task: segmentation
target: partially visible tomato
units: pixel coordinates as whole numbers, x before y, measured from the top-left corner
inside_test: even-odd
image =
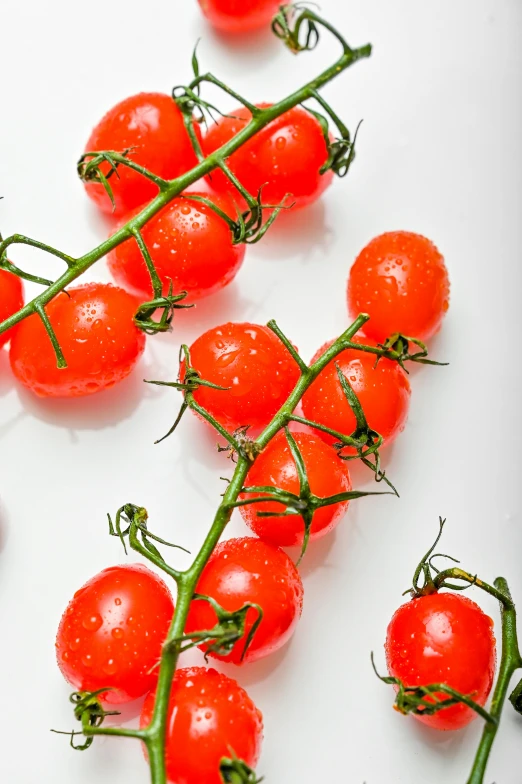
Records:
[[[204,14],[212,25],[223,32],[237,33],[250,31],[261,27],[268,26],[277,11],[281,0],[198,0]]]
[[[347,401],[339,381],[336,368],[337,364],[357,395],[364,411],[369,426],[383,436],[385,444],[390,444],[404,428],[407,419],[411,390],[407,376],[397,363],[386,359],[380,359],[375,368],[375,355],[352,349],[340,353],[335,360],[328,364],[304,394],[302,402],[303,410],[307,418],[349,436],[356,429],[356,419]],[[330,341],[317,352],[312,361],[316,361],[334,341]],[[331,443],[336,440],[327,434],[316,431],[326,442]],[[372,341],[356,336],[352,341],[374,345]]]
[[[300,374],[297,364],[276,335],[267,327],[249,323],[228,323],[209,330],[199,337],[190,348],[191,362],[202,378],[228,389],[224,391],[202,386],[194,392],[194,399],[206,409],[223,425],[231,431],[243,425],[248,425],[257,428],[265,426],[284,403],[297,382]]]
[[[10,361],[14,375],[22,384],[41,397],[74,397],[88,395],[109,388],[129,375],[144,350],[146,336],[132,322],[138,303],[134,297],[121,289],[108,284],[88,283],[60,294],[45,308],[68,365],[66,369],[58,369],[53,348],[40,317],[34,314],[19,324],[13,332],[10,349]]]
[[[435,593],[430,595],[413,599],[400,607],[393,616],[387,630],[386,651],[387,662],[390,675],[399,679],[408,687],[443,683],[468,696],[481,705],[485,704],[493,683],[496,657],[493,622],[476,603],[457,593]],[[464,727],[477,717],[477,713],[463,703],[441,710],[430,716],[414,716],[427,725],[438,730],[452,730]],[[447,695],[438,692],[437,698],[448,699]]]
[[[303,598],[303,588],[300,576],[292,560],[280,549],[253,537],[243,537],[222,542],[217,546],[204,569],[195,592],[212,598],[227,611],[238,610],[247,603],[257,603],[263,611],[263,617],[242,662],[253,662],[270,654],[286,643],[293,633],[301,614]],[[194,600],[191,607],[185,631],[190,632],[212,629],[218,621],[215,611],[206,600]],[[247,635],[259,615],[253,607],[247,614],[245,636],[236,643],[231,653],[225,656],[209,655],[241,665]],[[207,645],[203,644],[201,649],[206,651]]]
[[[23,287],[22,280],[17,276],[5,270],[0,269],[0,324],[6,319],[14,314],[23,307]],[[0,349],[10,339],[12,332],[9,330],[0,334]]]
[[[287,206],[294,203],[294,208],[305,206],[317,200],[334,178],[331,170],[322,175],[318,172],[329,156],[321,128],[316,118],[301,107],[296,107],[284,113],[260,131],[227,159],[229,167],[250,194],[256,196],[262,187],[262,202],[269,205],[279,205],[288,193]],[[202,141],[203,151],[207,156],[227,142],[248,124],[252,114],[244,106],[231,112],[231,116],[221,118],[211,126]],[[237,198],[237,190],[220,170],[211,174],[213,188],[220,190],[227,190]],[[259,104],[260,109],[271,104]]]
[[[163,643],[167,635],[174,611],[173,601],[166,584],[148,568],[138,564],[107,568],[94,577],[75,593],[60,621],[56,641],[57,662],[64,677],[75,689],[89,691],[110,688],[102,697],[106,704],[121,704],[138,698],[154,687],[157,679],[157,668]]]
[[[231,230],[226,221],[205,204],[188,198],[178,197],[171,202],[142,229],[142,235],[163,285],[165,294],[171,281],[174,293],[186,290],[191,300],[213,293],[225,286],[234,278],[240,267],[245,254],[245,244],[233,244]],[[148,297],[152,294],[149,273],[135,239],[130,239],[117,247],[108,255],[109,267],[117,282]],[[237,217],[234,204],[228,194],[216,195],[194,193],[208,198],[233,219]],[[139,212],[139,208],[123,218],[118,228]]]
[[[397,332],[424,341],[430,338],[439,330],[444,316],[449,306],[449,279],[443,257],[432,242],[419,234],[403,231],[385,233],[375,238],[361,251],[350,271],[347,291],[349,312],[353,319],[362,311],[371,316],[363,329],[368,336],[380,342]]]
[[[121,153],[131,147],[130,158],[156,175],[165,179],[172,179],[184,173],[197,164],[197,158],[184,123],[182,114],[171,96],[161,93],[140,93],[123,100],[110,109],[93,129],[85,148],[85,152],[112,151]],[[119,216],[157,196],[158,189],[154,182],[121,164],[109,179],[115,202],[115,209],[101,183],[89,182],[85,184],[87,194],[103,212]],[[101,169],[106,175],[110,169],[109,164],[103,163]],[[200,129],[195,125],[197,135]]]
[[[195,667],[177,670],[172,685],[167,723],[166,756],[167,778],[173,784],[222,784],[219,768],[221,760],[234,754],[253,769],[259,757],[263,730],[262,715],[243,688],[234,680],[212,669]],[[140,724],[143,729],[151,720],[154,705],[155,693],[151,692],[144,701]]]

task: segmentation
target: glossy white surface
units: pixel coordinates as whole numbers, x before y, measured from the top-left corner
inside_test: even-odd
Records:
[[[344,289],[349,266],[360,248],[375,234],[398,227],[428,234],[446,256],[452,283],[451,307],[442,332],[432,345],[432,354],[451,363],[449,367],[415,370],[410,424],[384,461],[402,496],[356,501],[338,532],[311,548],[303,566],[305,605],[302,622],[291,644],[276,657],[230,674],[238,677],[265,714],[266,736],[259,769],[268,784],[325,781],[407,784],[466,781],[481,722],[456,735],[432,733],[392,711],[392,693],[373,676],[368,655],[373,648],[382,669],[385,629],[420,556],[435,535],[438,514],[449,517],[443,547],[487,579],[505,575],[522,607],[520,483],[521,379],[519,360],[522,212],[522,7],[517,0],[468,0],[419,3],[412,0],[322,0],[323,13],[356,45],[372,40],[375,54],[326,88],[327,97],[352,128],[363,117],[357,161],[348,179],[335,183],[320,203],[277,224],[262,244],[250,249],[243,270],[229,289],[179,318],[173,335],[150,340],[140,368],[130,380],[107,393],[80,401],[40,401],[16,387],[9,373],[6,351],[0,351],[1,518],[0,592],[2,689],[0,779],[11,784],[139,784],[147,781],[147,768],[136,743],[103,739],[82,755],[48,729],[73,727],[68,692],[54,661],[54,637],[59,617],[72,593],[100,568],[125,560],[118,541],[107,537],[106,513],[129,501],[148,506],[155,531],[194,550],[203,539],[223,487],[218,477],[228,466],[201,425],[187,416],[175,437],[156,447],[152,442],[170,426],[178,401],[175,392],[143,385],[140,379],[174,377],[178,344],[225,320],[277,321],[307,357],[347,325]],[[0,222],[4,236],[17,230],[77,255],[103,239],[105,230],[76,180],[75,163],[93,123],[117,100],[141,90],[164,90],[188,80],[192,46],[200,36],[200,62],[257,102],[285,95],[328,62],[333,46],[294,58],[268,35],[233,41],[217,37],[205,24],[194,0],[74,3],[3,0],[0,147]],[[520,721],[508,707],[486,780],[519,784]],[[53,277],[59,263],[20,249],[13,258]],[[496,604],[474,591],[472,595],[498,620]],[[230,535],[245,532],[238,514],[230,525]],[[87,278],[108,280],[103,262]],[[356,485],[367,478],[355,470]]]

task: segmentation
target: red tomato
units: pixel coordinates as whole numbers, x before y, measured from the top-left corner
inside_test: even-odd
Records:
[[[388,626],[386,645],[387,664],[391,676],[399,678],[407,687],[443,683],[472,698],[477,703],[484,705],[490,692],[494,677],[496,653],[492,619],[484,613],[478,605],[464,596],[451,593],[436,593],[409,601],[397,610]],[[478,715],[463,703],[440,711],[431,716],[415,716],[422,722],[433,728],[441,730],[452,730],[462,728],[471,722]],[[443,693],[436,695],[444,700]]]
[[[287,642],[293,633],[301,614],[303,598],[303,588],[300,576],[293,562],[282,550],[253,537],[243,537],[222,542],[217,547],[208,562],[197,585],[196,592],[211,597],[227,611],[237,610],[249,602],[257,604],[263,609],[263,617],[242,662],[253,662],[277,650]],[[186,631],[191,632],[214,628],[217,622],[217,615],[208,602],[196,599],[191,605]],[[229,655],[221,657],[213,653],[209,655],[240,665],[246,638],[258,616],[256,609],[250,609],[247,614],[245,637],[238,641]],[[202,650],[206,650],[207,645],[201,645]]]
[[[227,388],[227,392],[202,386],[194,394],[195,400],[212,414],[219,422],[232,431],[243,425],[250,425],[255,428],[264,427],[284,403],[297,382],[300,374],[298,366],[277,336],[267,327],[249,323],[228,323],[205,332],[190,347],[191,363],[204,379]]]
[[[245,244],[232,244],[232,233],[227,223],[206,205],[186,198],[178,197],[168,205],[142,229],[142,234],[158,273],[164,285],[165,294],[172,280],[173,292],[188,291],[191,300],[213,293],[228,284],[237,273],[245,255]],[[131,239],[118,246],[108,255],[109,267],[117,282],[149,297],[152,293],[149,273],[135,239]],[[233,219],[237,217],[233,202],[226,194],[213,196],[198,193],[210,199]],[[139,208],[123,218],[120,227],[138,212]]]
[[[183,115],[170,95],[159,93],[141,93],[125,99],[108,111],[93,130],[85,148],[85,152],[114,151],[121,153],[127,148],[135,148],[130,156],[132,160],[164,179],[172,179],[184,173],[197,164],[197,159],[183,121]],[[121,164],[109,180],[115,200],[115,210],[101,183],[88,182],[85,186],[88,195],[104,213],[120,215],[152,199],[158,192],[157,186],[142,175]],[[106,174],[110,171],[110,165],[104,163],[101,170]]]
[[[75,689],[89,691],[110,687],[102,699],[108,704],[121,704],[138,698],[154,687],[157,679],[157,666],[161,653],[161,647],[167,635],[174,611],[171,595],[165,583],[145,566],[136,564],[107,568],[94,577],[75,593],[60,621],[56,640],[57,662],[65,678]]]
[[[0,268],[0,324],[6,319],[14,314],[23,307],[23,287],[22,280],[12,273],[11,273]],[[11,338],[11,330],[0,334],[0,349]]]
[[[340,384],[335,365],[337,363],[358,397],[364,411],[369,426],[383,436],[386,443],[390,444],[404,428],[407,418],[411,390],[407,376],[397,363],[386,359],[381,359],[375,368],[375,355],[351,349],[341,352],[319,375],[303,396],[302,405],[304,413],[307,418],[349,436],[356,428],[356,419],[346,399]],[[329,341],[317,352],[312,361],[316,361],[333,342]],[[336,439],[318,430],[316,433],[329,443],[333,443]],[[371,341],[356,337],[352,341],[372,345]]]
[[[198,0],[204,14],[213,26],[224,32],[244,32],[253,30],[261,27],[268,26],[277,11],[281,0]]]
[[[352,488],[349,472],[346,464],[338,458],[334,450],[315,435],[296,431],[293,436],[303,457],[312,493],[320,497],[324,497],[348,491]],[[295,494],[299,494],[299,482],[296,467],[285,435],[283,431],[275,437],[258,457],[249,472],[245,484],[247,486],[270,486],[277,487]],[[304,522],[301,516],[297,515],[270,517],[259,517],[257,512],[276,512],[283,507],[276,500],[239,507],[245,521],[256,535],[276,545],[284,546],[301,545],[304,537]],[[346,512],[349,502],[347,501],[318,509],[315,513],[310,531],[310,540],[318,539],[333,529],[340,521]],[[256,497],[252,495],[242,497]]]
[[[125,378],[131,371],[144,350],[145,336],[134,324],[132,320],[137,304],[135,298],[121,289],[108,284],[89,283],[60,294],[45,308],[68,364],[67,368],[58,370],[53,348],[40,318],[36,314],[18,324],[11,340],[10,353],[11,367],[17,379],[37,395],[44,397],[72,397],[88,395],[108,388]]]
[[[219,768],[222,757],[231,757],[232,752],[251,767],[255,767],[260,751],[263,730],[262,715],[247,694],[236,681],[212,669],[195,667],[177,670],[173,681],[169,704],[169,714],[167,722],[166,763],[168,781],[175,784],[222,784]],[[148,726],[152,716],[155,694],[151,692],[145,700],[140,721],[141,728]]]
[[[320,125],[314,117],[301,107],[295,107],[275,119],[227,159],[229,167],[239,180],[253,196],[257,196],[259,189],[263,186],[262,199],[264,204],[279,205],[287,194],[291,194],[286,203],[296,202],[294,207],[302,207],[316,201],[333,179],[333,173],[329,171],[322,175],[318,172],[329,156]],[[223,117],[210,127],[202,142],[203,151],[207,156],[227,142],[248,124],[252,115],[244,106],[230,113],[234,117]],[[213,188],[227,190],[237,197],[237,191],[221,171],[216,171],[211,174]],[[259,104],[261,109],[271,104]]]
[[[347,293],[349,313],[354,318],[361,312],[368,313],[371,318],[364,327],[364,333],[380,342],[397,332],[425,341],[434,335],[440,328],[442,320],[449,306],[449,281],[444,259],[432,242],[423,236],[410,232],[398,231],[383,234],[372,240],[361,252],[350,270]]]

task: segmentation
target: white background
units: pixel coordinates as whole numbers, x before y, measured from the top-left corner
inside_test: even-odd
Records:
[[[147,770],[138,745],[130,741],[100,740],[85,754],[74,753],[50,728],[70,729],[73,724],[66,686],[54,662],[54,637],[59,618],[74,590],[99,570],[124,559],[119,542],[107,537],[106,513],[129,501],[148,507],[155,531],[195,550],[207,530],[223,487],[218,477],[228,467],[204,427],[187,416],[176,436],[157,447],[152,442],[169,427],[179,401],[173,391],[144,386],[141,378],[174,378],[178,344],[225,320],[265,321],[274,316],[307,358],[325,341],[346,328],[345,281],[354,256],[371,237],[387,229],[407,229],[427,234],[445,254],[452,282],[451,307],[442,332],[432,345],[432,355],[451,362],[449,368],[421,368],[412,374],[413,392],[409,425],[385,460],[402,497],[355,501],[336,534],[310,548],[303,567],[305,604],[302,622],[291,644],[271,659],[229,674],[238,677],[265,714],[266,735],[259,770],[270,784],[323,781],[407,784],[466,781],[481,725],[453,734],[434,734],[391,710],[393,695],[372,673],[369,657],[372,648],[383,670],[385,630],[418,561],[436,532],[438,514],[449,517],[443,547],[489,581],[500,573],[509,578],[515,598],[522,602],[520,486],[520,267],[522,191],[521,100],[522,5],[516,0],[394,0],[322,0],[323,12],[355,46],[372,41],[375,53],[327,87],[326,96],[352,127],[363,117],[357,161],[348,179],[335,183],[320,203],[279,223],[261,245],[251,248],[234,285],[177,320],[174,334],[149,340],[146,354],[134,376],[109,392],[83,400],[41,401],[15,386],[5,352],[0,351],[1,516],[0,609],[1,734],[0,779],[11,784],[114,784],[147,782]],[[230,41],[215,35],[205,23],[194,0],[92,0],[88,3],[3,0],[0,147],[0,222],[4,236],[17,230],[79,255],[105,238],[106,228],[85,198],[74,167],[92,126],[116,101],[141,90],[165,90],[188,80],[192,46],[200,36],[200,62],[255,101],[278,99],[315,74],[335,55],[329,40],[319,52],[293,57],[268,35]],[[486,783],[519,784],[520,719],[507,707]],[[23,248],[12,258],[52,278],[60,263]],[[475,591],[473,596],[498,620],[496,603]],[[102,261],[88,274],[89,279],[109,279]],[[246,532],[238,514],[228,533]],[[367,479],[357,470],[353,478],[359,486]]]

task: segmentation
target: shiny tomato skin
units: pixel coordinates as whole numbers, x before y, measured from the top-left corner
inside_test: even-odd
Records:
[[[249,766],[254,768],[259,756],[263,732],[262,715],[243,688],[234,680],[211,668],[194,667],[176,670],[170,696],[167,725],[166,756],[167,779],[172,784],[223,784],[218,768],[223,757],[231,757],[232,751]],[[155,693],[151,692],[145,699],[140,721],[141,728],[148,726],[152,715]]]
[[[263,609],[263,617],[243,660],[241,659],[247,635],[258,615],[255,609],[248,610],[245,636],[236,643],[231,653],[225,656],[209,655],[235,664],[257,661],[282,647],[292,636],[301,614],[303,599],[303,585],[295,565],[283,550],[253,537],[243,537],[224,541],[217,546],[204,569],[195,592],[211,597],[227,611],[237,610],[249,602],[257,604]],[[186,628],[187,632],[199,631],[213,628],[217,622],[217,615],[208,602],[201,600],[192,602]],[[201,649],[205,651],[207,646],[202,644]]]
[[[76,592],[63,615],[57,632],[56,647],[58,665],[65,678],[76,690],[94,691],[106,687],[112,688],[101,697],[106,704],[122,704],[141,697],[156,685],[157,666],[174,611],[173,601],[166,584],[145,566],[135,564],[107,568],[95,576]]]
[[[352,349],[347,349],[339,354],[336,359],[327,365],[305,393],[302,402],[303,411],[307,418],[349,436],[355,430],[356,420],[341,388],[335,365],[337,363],[358,397],[364,411],[369,426],[383,436],[385,444],[389,445],[405,427],[408,413],[411,391],[407,376],[397,363],[386,359],[381,359],[375,368],[375,355]],[[316,361],[333,342],[329,341],[317,352],[312,361]],[[336,439],[320,431],[316,432],[328,443],[333,443]],[[373,345],[372,341],[357,337],[352,341]]]
[[[271,122],[227,159],[229,167],[246,189],[255,197],[262,186],[262,202],[268,205],[278,205],[290,193],[284,204],[288,206],[294,204],[293,209],[305,206],[317,200],[334,178],[331,170],[322,175],[318,172],[328,157],[326,144],[318,121],[301,107],[295,107]],[[252,114],[244,106],[230,113],[234,116],[221,118],[211,126],[202,141],[203,151],[207,156],[227,142],[248,124]],[[212,185],[217,190],[227,190],[237,198],[237,191],[221,171],[212,172]],[[260,109],[267,107],[271,104],[259,104]]]
[[[324,497],[352,490],[350,475],[346,463],[339,459],[333,448],[314,434],[295,432],[293,436],[303,457],[312,493],[320,497]],[[274,486],[295,494],[299,494],[299,483],[296,467],[285,434],[280,432],[256,459],[247,476],[244,486]],[[240,507],[241,514],[246,523],[257,536],[275,545],[283,546],[302,545],[304,532],[304,520],[298,515],[266,517],[258,517],[258,512],[276,512],[283,509],[282,505],[274,501],[269,501]],[[320,538],[333,529],[341,521],[350,503],[346,501],[319,509],[315,512],[311,528],[310,541]],[[255,494],[245,495],[241,497],[255,497]]]
[[[198,0],[204,15],[215,28],[225,33],[238,33],[251,31],[263,27],[268,26],[279,8],[280,0]]]
[[[194,392],[194,399],[206,409],[223,425],[231,431],[243,425],[249,425],[256,429],[265,426],[284,403],[297,382],[300,374],[297,364],[275,334],[267,327],[249,323],[229,323],[208,330],[190,346],[191,362],[202,378],[228,389],[224,391],[202,386]]]
[[[476,603],[457,593],[436,593],[424,597],[413,599],[400,607],[393,616],[387,630],[386,651],[388,669],[391,675],[398,678],[407,686],[414,686],[444,683],[484,705],[491,690],[495,669],[496,653],[492,619],[484,613]],[[422,723],[439,730],[453,730],[463,728],[478,716],[467,706],[460,704],[440,711],[431,716],[416,716]]]
[[[170,95],[159,93],[144,93],[128,97],[111,108],[94,128],[85,147],[85,152],[108,151],[122,152],[129,148],[136,148],[129,154],[133,161],[143,166],[156,175],[165,179],[172,179],[184,173],[197,164],[197,158],[183,121],[183,115]],[[85,186],[88,195],[104,213],[119,216],[155,197],[158,193],[158,187],[145,177],[121,164],[109,180],[115,200],[115,209],[101,183],[87,182]],[[101,169],[106,175],[110,168],[105,162]],[[199,128],[195,124],[196,132],[199,136]]]
[[[89,283],[60,294],[45,308],[68,364],[66,369],[57,369],[53,347],[38,315],[31,316],[17,326],[11,339],[10,360],[14,375],[21,383],[37,395],[43,397],[75,397],[89,395],[109,388],[129,375],[144,350],[146,336],[132,322],[138,303],[135,298],[123,290],[109,284]]]
[[[14,314],[24,306],[24,293],[22,280],[14,274],[0,268],[0,323]],[[0,348],[6,344],[13,333],[9,330],[0,334]]]
[[[348,309],[353,319],[361,312],[368,313],[371,317],[363,329],[366,335],[380,342],[397,332],[425,341],[432,337],[440,328],[444,316],[449,306],[449,279],[443,257],[432,242],[423,236],[411,232],[397,231],[383,234],[373,239],[361,252],[350,270],[347,289]]]
[[[189,295],[187,302],[216,292],[229,283],[236,275],[244,258],[246,245],[232,243],[232,233],[226,222],[206,205],[187,198],[180,197],[175,199],[142,228],[142,235],[164,287],[164,293],[168,292],[171,280],[174,292],[187,291]],[[150,276],[135,239],[130,239],[117,247],[108,255],[109,269],[118,283],[147,297],[152,295]],[[227,194],[214,195],[198,194],[210,199],[233,219],[237,217],[233,201]],[[139,212],[139,208],[123,217],[118,228]]]

